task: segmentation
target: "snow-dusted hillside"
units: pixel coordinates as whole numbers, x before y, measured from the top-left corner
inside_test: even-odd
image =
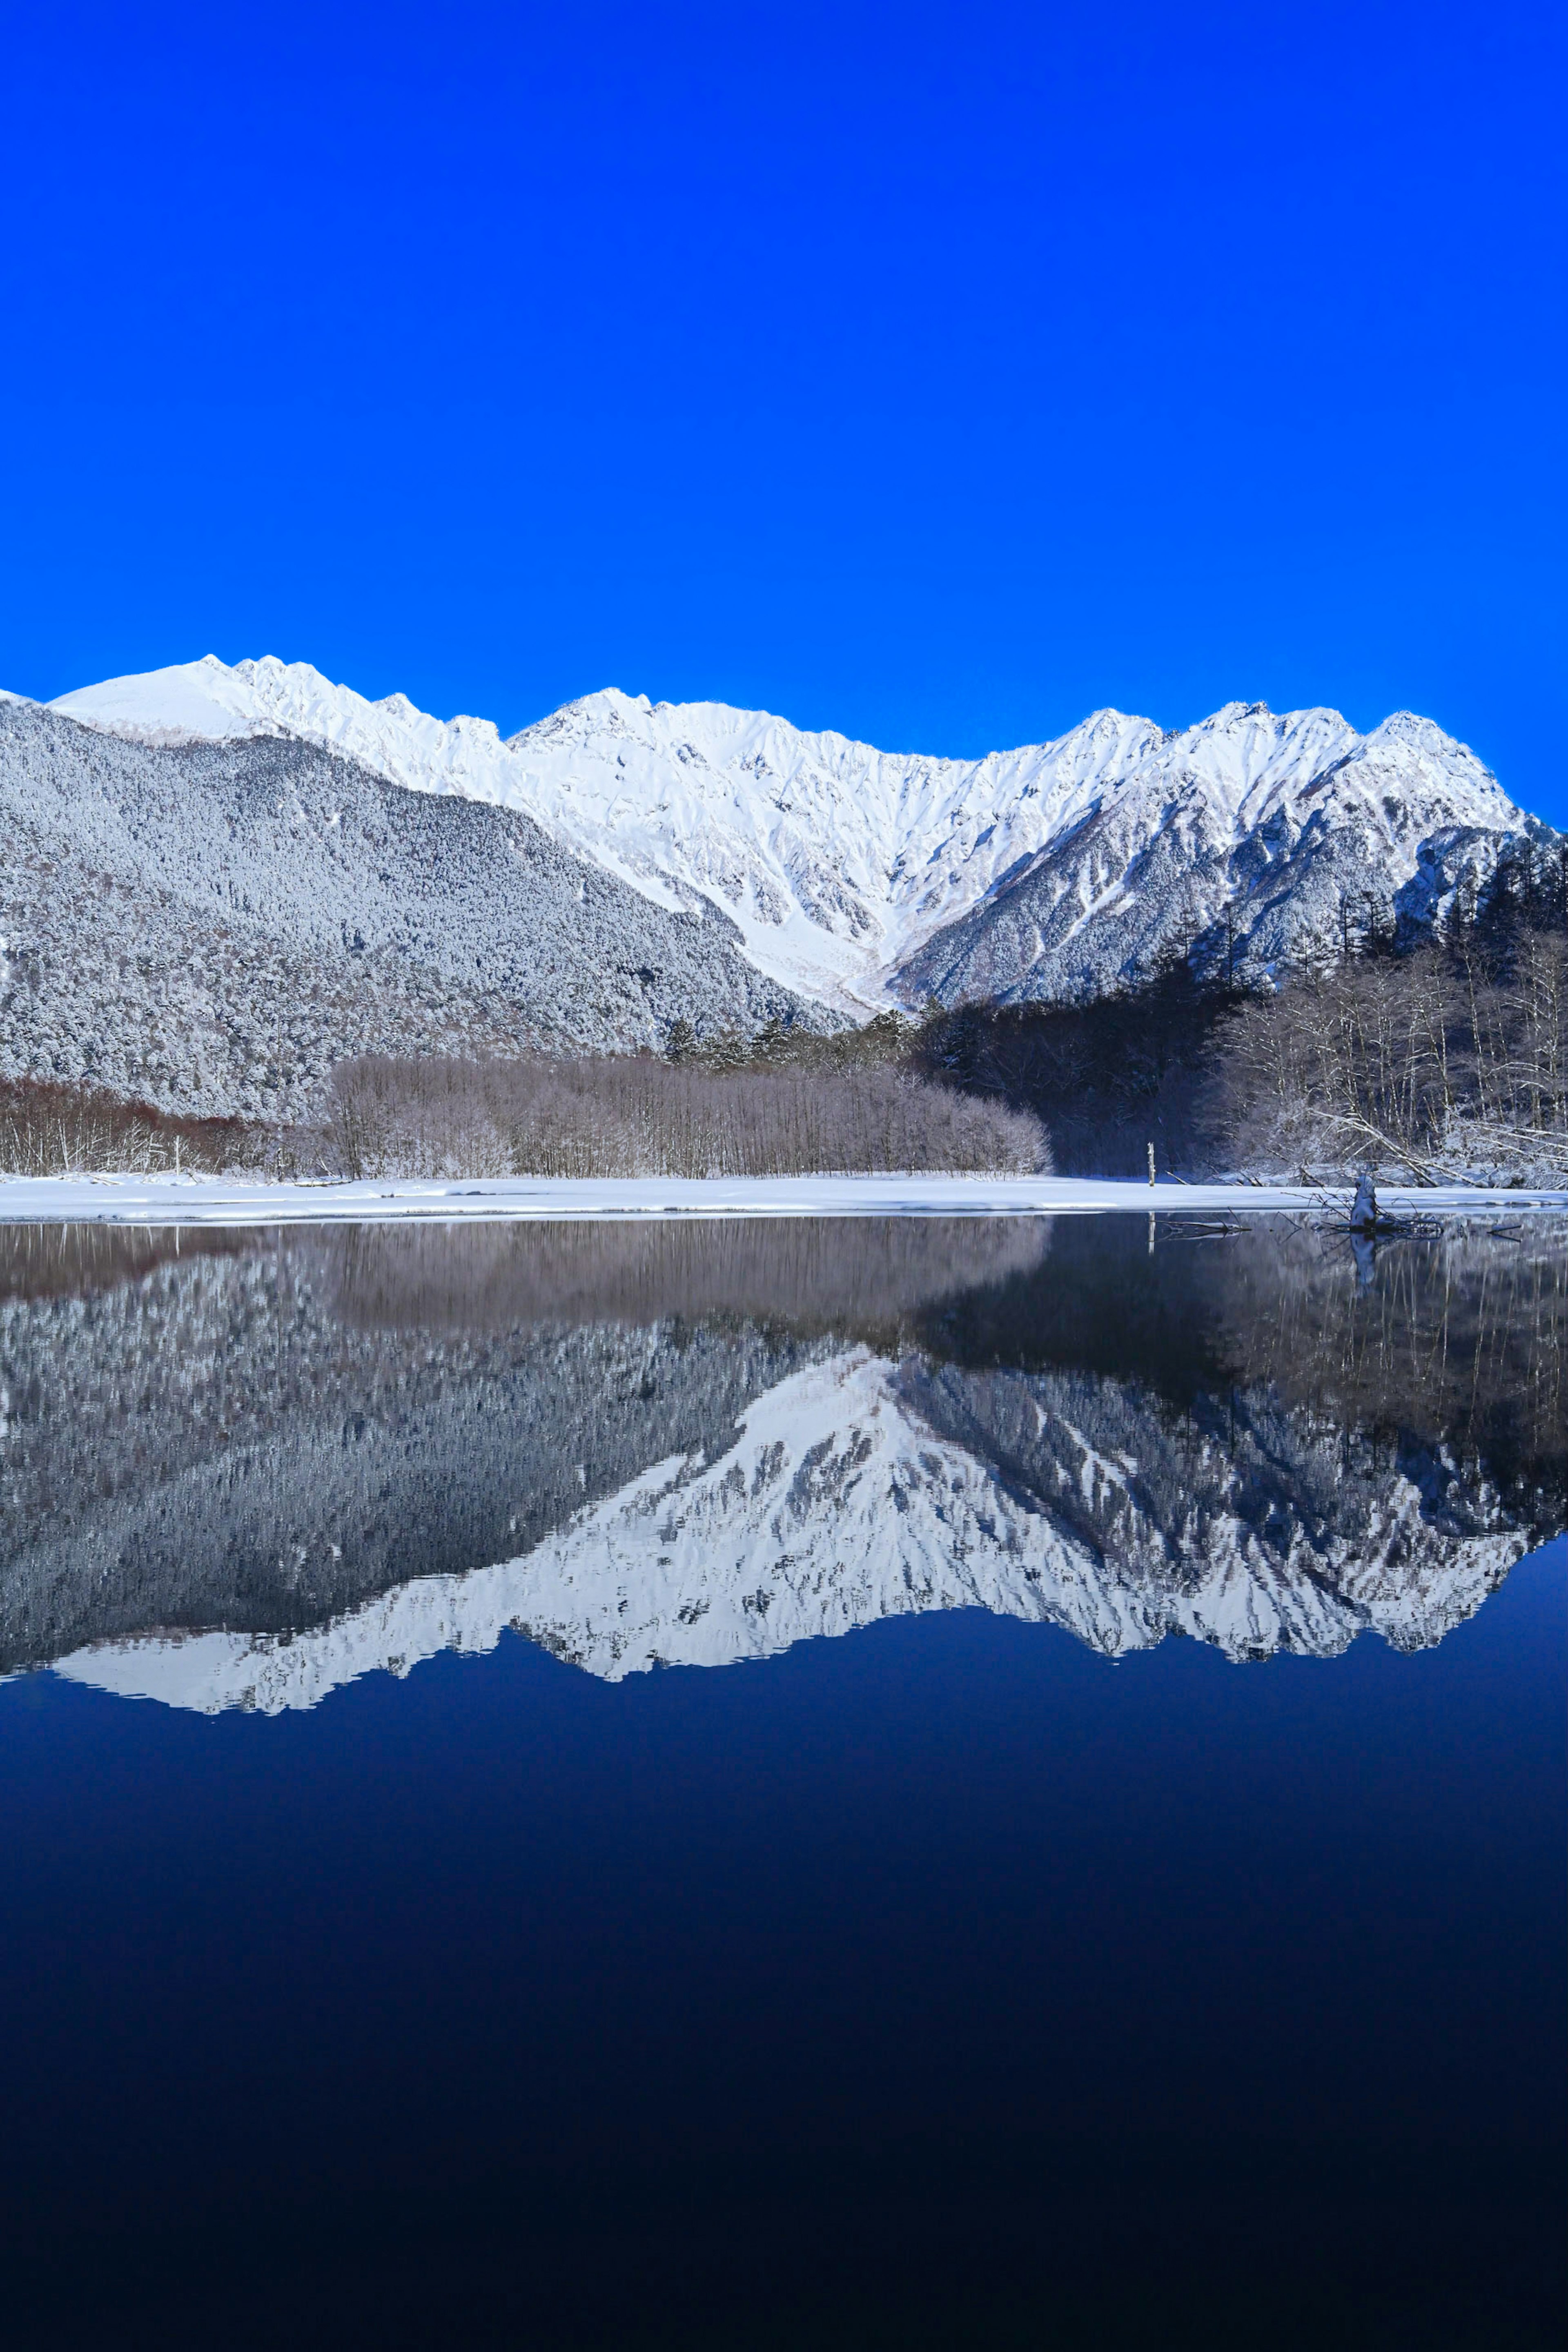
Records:
[[[528,1047],[567,1053],[662,1046],[676,1019],[752,1031],[770,1019],[827,1019],[757,972],[731,924],[705,899],[673,913],[555,841],[521,811],[416,795],[316,740],[270,734],[161,748],[123,740],[13,697],[0,701],[0,1076],[86,1082],[187,1111],[272,1118],[307,1114],[332,1062],[359,1052],[508,1055]]]
[[[426,717],[399,694],[374,704],[303,666],[266,659],[230,667],[207,659],[82,689],[55,707],[90,725],[157,745],[283,733],[330,746],[404,786],[492,802],[521,813],[668,910],[707,902],[734,920],[753,966],[795,991],[850,1011],[926,996],[1083,997],[1133,976],[1175,942],[1268,964],[1373,906],[1426,922],[1467,874],[1485,882],[1501,845],[1531,825],[1470,751],[1426,720],[1399,713],[1363,738],[1329,709],[1283,715],[1237,703],[1172,736],[1149,720],[1102,710],[1056,741],[964,761],[892,753],[719,704],[657,705],[611,690],[573,703],[506,741],[487,720]]]

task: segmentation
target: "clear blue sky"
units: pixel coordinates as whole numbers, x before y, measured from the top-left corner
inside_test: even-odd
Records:
[[[764,707],[892,746],[961,753],[1056,733],[1103,702],[1184,724],[1230,698],[1337,705],[1360,725],[1414,706],[1471,742],[1526,803],[1568,822],[1563,738],[1565,24],[1562,7],[1266,5],[658,5],[97,7],[0,8],[7,90],[0,150],[0,683],[36,696],[208,651],[303,658],[365,690],[517,725],[595,686]]]

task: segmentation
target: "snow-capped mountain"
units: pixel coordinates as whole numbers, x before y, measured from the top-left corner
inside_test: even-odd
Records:
[[[158,748],[101,732],[37,705],[0,698],[0,1076],[88,1083],[186,1112],[265,1118],[309,1116],[332,1064],[356,1053],[479,1055],[661,1049],[677,1019],[752,1033],[771,1020],[823,1024],[834,1017],[769,982],[745,956],[736,926],[705,898],[677,913],[557,842],[521,811],[412,793],[315,740],[273,733]]]
[[[710,905],[734,922],[752,966],[793,992],[858,1014],[893,1000],[1086,997],[1135,975],[1175,943],[1266,965],[1340,928],[1346,906],[1428,922],[1467,876],[1484,883],[1502,845],[1534,827],[1474,754],[1426,720],[1400,712],[1363,738],[1330,709],[1282,714],[1237,703],[1173,735],[1145,719],[1101,710],[1057,740],[967,761],[897,754],[719,704],[667,705],[610,690],[575,701],[507,740],[484,719],[428,718],[399,694],[374,703],[303,666],[268,658],[228,667],[213,658],[79,689],[53,707],[85,724],[157,746],[283,734],[329,747],[395,783],[513,809],[666,910]]]

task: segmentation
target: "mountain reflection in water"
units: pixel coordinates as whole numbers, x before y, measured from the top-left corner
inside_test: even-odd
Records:
[[[1552,1223],[1393,1240],[1360,1267],[1342,1234],[1259,1220],[1239,1234],[1125,1218],[349,1227],[228,1235],[0,1228],[1,1668],[37,1666],[194,1708],[307,1706],[357,1674],[494,1643],[508,1627],[609,1680],[661,1664],[724,1664],[893,1614],[969,1606],[1063,1626],[1110,1656],[1187,1633],[1241,1661],[1285,1650],[1332,1656],[1368,1627],[1405,1650],[1437,1643],[1565,1521],[1565,1252]]]

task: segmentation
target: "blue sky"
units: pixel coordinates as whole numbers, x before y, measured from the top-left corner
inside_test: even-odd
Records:
[[[1568,822],[1563,739],[1563,18],[1548,7],[1407,5],[772,6],[100,8],[67,3],[0,21],[11,90],[0,157],[0,683],[36,696],[207,651],[303,658],[364,690],[517,725],[595,686],[763,706],[894,747],[960,753],[1054,734],[1104,702],[1181,725],[1230,698],[1335,703],[1360,725],[1414,706],[1471,742],[1525,803]]]

